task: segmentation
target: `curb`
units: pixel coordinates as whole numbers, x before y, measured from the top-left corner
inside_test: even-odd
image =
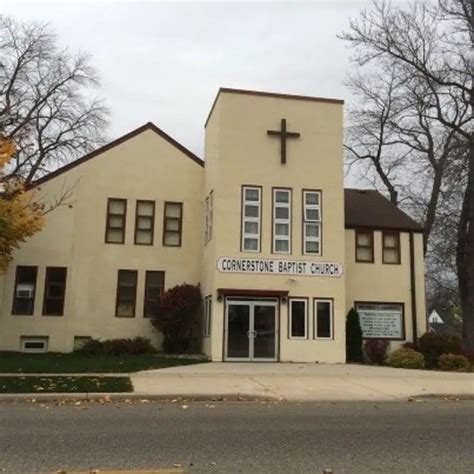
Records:
[[[0,394],[0,403],[5,402],[15,402],[36,403],[62,401],[68,400],[73,401],[126,401],[130,400],[137,401],[160,401],[164,402],[189,401],[242,401],[246,402],[257,401],[285,401],[285,399],[274,397],[242,393],[232,394],[199,395],[193,394],[171,394],[163,395],[157,394],[129,393],[124,393],[42,393]]]

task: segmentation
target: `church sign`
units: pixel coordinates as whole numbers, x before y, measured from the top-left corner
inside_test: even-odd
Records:
[[[217,268],[220,272],[229,273],[263,274],[278,275],[313,276],[341,277],[343,273],[343,264],[335,262],[328,262],[306,261],[274,259],[244,258],[222,257],[217,260]]]
[[[401,340],[405,339],[404,330],[404,324],[403,305],[398,303],[356,303],[356,309],[359,315],[360,324],[364,338],[375,338]]]

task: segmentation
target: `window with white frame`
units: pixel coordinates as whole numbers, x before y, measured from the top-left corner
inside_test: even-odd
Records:
[[[241,251],[258,252],[260,251],[261,230],[261,202],[262,198],[261,193],[261,187],[256,187],[244,186],[242,189],[242,228]]]
[[[305,190],[303,193],[303,253],[308,254],[321,255],[321,191],[315,191]]]
[[[204,337],[208,337],[211,335],[212,317],[212,296],[208,295],[204,300],[204,326],[203,331]]]
[[[317,339],[333,339],[333,301],[330,299],[314,299],[314,337]]]
[[[289,339],[307,339],[307,299],[303,298],[291,298],[289,301]]]
[[[47,352],[48,348],[49,336],[20,336],[20,348],[22,352],[39,353]]]
[[[211,190],[205,201],[205,242],[206,244],[212,239],[213,235],[213,191]]]
[[[272,249],[274,253],[282,253],[287,254],[291,252],[291,190],[287,189],[273,189],[273,238]]]

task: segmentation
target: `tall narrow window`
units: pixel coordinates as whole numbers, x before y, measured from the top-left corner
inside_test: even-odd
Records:
[[[56,316],[62,316],[64,311],[64,307],[66,284],[67,268],[61,267],[47,267],[46,270],[43,307],[43,315]]]
[[[400,247],[400,234],[397,232],[382,232],[383,246],[383,263],[388,264],[401,264]]]
[[[212,190],[206,198],[205,205],[205,242],[206,244],[212,239],[213,235],[213,192]]]
[[[180,247],[182,242],[182,230],[183,208],[183,204],[180,202],[165,202],[164,213],[163,243],[164,246],[176,247]]]
[[[321,255],[321,229],[322,225],[321,212],[321,191],[315,191],[305,190],[303,193],[303,254]]]
[[[137,280],[137,271],[133,270],[119,270],[118,273],[117,294],[116,301],[116,317],[134,317],[135,315]]]
[[[291,298],[289,301],[289,335],[290,339],[303,339],[307,338],[307,299],[299,298]]]
[[[273,189],[273,240],[272,247],[274,253],[291,253],[291,190],[283,189]]]
[[[333,301],[328,299],[314,299],[314,331],[316,339],[333,339]]]
[[[16,271],[15,285],[13,299],[12,315],[34,315],[34,306],[36,289],[37,273],[37,266],[17,266]]]
[[[123,244],[125,240],[126,214],[126,209],[127,201],[124,199],[109,198],[107,207],[106,228],[105,243],[114,243]]]
[[[356,262],[374,263],[374,260],[373,231],[356,230],[355,234],[356,244]]]
[[[136,204],[135,236],[134,243],[140,245],[153,245],[154,235],[155,206],[155,201],[138,200]]]
[[[204,300],[204,324],[203,333],[204,337],[208,337],[211,335],[212,319],[212,296],[208,295]]]
[[[164,289],[164,281],[165,273],[162,271],[146,271],[145,283],[144,306],[144,317],[153,317],[157,312],[159,299]]]
[[[241,250],[251,252],[260,252],[261,228],[261,188],[244,186],[242,189],[242,223]]]

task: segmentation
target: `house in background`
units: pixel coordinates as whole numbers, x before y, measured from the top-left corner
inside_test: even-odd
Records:
[[[50,203],[68,189],[68,204],[49,213],[45,227],[18,250],[7,274],[1,278],[0,350],[43,351],[71,351],[88,338],[149,337],[160,348],[162,337],[151,328],[150,319],[162,290],[184,283],[200,284],[204,300],[201,342],[202,351],[216,361],[254,361],[345,362],[345,316],[352,306],[359,311],[364,338],[387,338],[394,347],[426,331],[424,282],[423,237],[421,227],[376,191],[343,188],[343,102],[339,100],[220,88],[205,125],[205,161],[199,158],[150,122],[90,154],[36,181],[39,199]]]

